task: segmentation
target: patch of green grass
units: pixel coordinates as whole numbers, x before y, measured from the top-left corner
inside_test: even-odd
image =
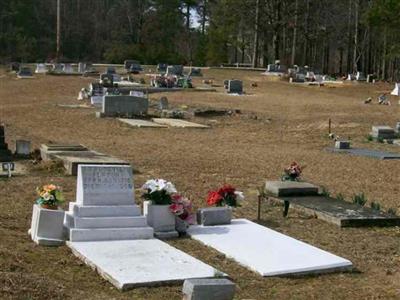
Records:
[[[330,197],[330,193],[328,189],[327,188],[323,186],[322,188],[321,195],[325,197]]]
[[[353,203],[358,205],[363,206],[366,204],[367,200],[367,199],[364,193],[359,193],[361,194],[357,194],[353,195],[352,199]]]
[[[373,139],[372,135],[367,135],[366,139],[368,139],[366,140],[370,142],[373,141]]]
[[[344,195],[340,193],[336,195],[336,199],[340,201],[345,201]]]
[[[372,201],[370,204],[371,209],[379,211],[381,210],[381,207],[380,203]]]

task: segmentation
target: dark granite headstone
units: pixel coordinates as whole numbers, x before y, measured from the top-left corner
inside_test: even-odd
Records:
[[[4,125],[0,125],[0,161],[9,161],[11,158],[11,152],[8,148],[8,144],[5,141],[5,130]]]

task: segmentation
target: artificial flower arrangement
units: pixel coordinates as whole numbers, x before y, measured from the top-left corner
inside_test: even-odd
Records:
[[[177,193],[175,186],[170,182],[163,179],[150,179],[142,186],[142,190],[144,190],[142,197],[146,200],[152,201],[153,204],[158,205],[169,205],[170,212],[182,220],[189,224],[193,224],[193,220],[192,205],[191,201],[181,195]]]
[[[244,197],[243,192],[238,191],[232,186],[227,184],[217,190],[212,191],[208,192],[207,203],[210,206],[216,205],[214,206],[225,206],[236,207],[240,206],[240,201],[244,201]]]
[[[175,187],[172,183],[167,181],[163,179],[152,179],[147,181],[142,187],[143,192],[142,197],[146,200],[152,201],[153,204],[158,205],[168,205],[172,204],[172,195],[178,192]]]
[[[189,225],[194,224],[194,215],[192,211],[192,202],[188,199],[178,194],[176,194],[172,196],[172,203],[169,208],[172,213],[178,218],[185,222]]]
[[[63,197],[61,189],[57,186],[53,184],[48,184],[36,189],[37,193],[39,197],[36,201],[36,203],[40,205],[44,208],[53,209],[57,209],[58,206],[63,203],[64,200]]]
[[[295,161],[291,163],[290,166],[284,169],[285,174],[281,176],[282,181],[299,181],[302,172],[305,167],[302,167]]]

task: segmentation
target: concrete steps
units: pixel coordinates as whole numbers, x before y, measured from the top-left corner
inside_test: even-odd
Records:
[[[133,217],[86,217],[80,218],[82,217],[76,217],[74,221],[75,221],[75,228],[117,228],[140,227],[146,227],[147,225],[146,217],[142,216],[137,216]]]
[[[105,217],[120,216],[118,217],[127,216],[125,217],[134,216],[141,216],[141,211],[138,205],[118,205],[96,206],[85,206],[79,205],[75,202],[69,202],[69,210],[74,216],[81,217]]]
[[[69,239],[72,242],[95,241],[125,240],[149,239],[153,239],[154,232],[151,227],[134,227],[130,228],[70,228]]]

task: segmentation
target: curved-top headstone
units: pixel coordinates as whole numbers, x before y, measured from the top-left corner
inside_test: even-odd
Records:
[[[118,165],[78,165],[77,190],[77,196],[76,200],[77,204],[94,206],[99,205],[134,205],[133,180],[132,169],[130,166]]]

